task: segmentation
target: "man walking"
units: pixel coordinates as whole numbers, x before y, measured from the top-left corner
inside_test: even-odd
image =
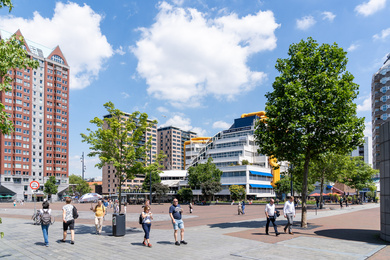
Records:
[[[187,243],[184,239],[184,223],[182,219],[182,214],[183,210],[178,203],[178,199],[177,201],[176,197],[173,201],[173,205],[170,206],[169,211],[169,215],[172,221],[174,232],[175,245],[180,246],[180,244],[182,244],[186,245]],[[180,232],[181,240],[179,243],[177,237],[178,229],[180,229]]]
[[[102,201],[100,199],[94,209],[91,206],[91,210],[95,213],[95,221],[96,233],[97,235],[101,235],[101,233],[103,225],[103,219],[105,215],[106,211],[104,205],[102,205]]]
[[[288,223],[286,225],[284,229],[284,232],[287,233],[287,229],[288,227],[289,234],[293,235],[292,228],[293,222],[293,218],[295,218],[295,214],[294,197],[292,196],[290,196],[289,200],[285,203],[283,211],[284,213],[284,217],[287,218]]]
[[[71,233],[71,244],[74,244],[74,234],[75,236],[74,229],[74,223],[73,210],[74,206],[71,203],[71,199],[72,198],[68,197],[66,199],[66,205],[62,207],[64,208],[62,209],[63,211],[63,238],[61,241],[61,242],[65,242],[66,240],[68,227],[70,229]]]
[[[275,208],[274,199],[271,198],[270,203],[267,204],[265,208],[265,214],[267,219],[266,228],[266,234],[269,235],[268,230],[269,230],[269,226],[270,222],[272,222],[275,232],[275,233],[277,237],[280,233],[277,230],[277,225],[275,224],[276,216],[276,212]]]

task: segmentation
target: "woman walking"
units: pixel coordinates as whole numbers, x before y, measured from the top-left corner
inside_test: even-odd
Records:
[[[151,220],[153,220],[153,216],[151,212],[150,211],[150,206],[146,206],[145,205],[144,210],[141,214],[142,214],[142,227],[145,233],[143,243],[145,246],[152,247],[152,246],[150,243],[149,237],[151,226]]]
[[[40,217],[41,221],[41,226],[44,239],[45,246],[47,247],[49,246],[48,237],[48,230],[51,223],[51,209],[49,209],[49,203],[50,202],[46,201],[42,203],[42,209],[39,210]]]

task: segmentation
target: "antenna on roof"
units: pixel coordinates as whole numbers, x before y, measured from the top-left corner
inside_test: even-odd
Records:
[[[387,56],[386,60],[385,60],[384,64],[388,61],[390,60],[390,53],[388,53]]]

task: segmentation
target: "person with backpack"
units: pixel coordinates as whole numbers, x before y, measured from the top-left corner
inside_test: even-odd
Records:
[[[92,209],[95,214],[95,221],[96,233],[97,235],[101,235],[101,233],[103,225],[103,219],[106,213],[106,209],[105,208],[103,204],[102,206],[102,202],[103,201],[99,200],[97,205],[96,205],[94,209],[91,206],[91,211]]]
[[[52,219],[51,214],[51,209],[49,209],[49,203],[48,201],[44,201],[42,204],[42,209],[39,210],[40,218],[41,222],[41,226],[44,239],[45,246],[47,247],[49,246],[48,235],[48,231],[49,227],[52,222],[51,219]]]
[[[71,244],[74,244],[74,219],[78,217],[77,210],[75,208],[71,203],[71,199],[72,198],[68,197],[66,199],[66,204],[67,205],[63,206],[63,240],[62,238],[61,242],[66,242],[67,232],[68,229],[70,229],[71,233]],[[76,216],[73,215],[77,214]]]
[[[145,246],[152,247],[151,242],[150,244],[149,236],[151,228],[151,220],[153,220],[153,216],[151,212],[150,211],[150,207],[145,205],[144,210],[141,214],[142,222],[142,227],[145,233],[143,243]]]

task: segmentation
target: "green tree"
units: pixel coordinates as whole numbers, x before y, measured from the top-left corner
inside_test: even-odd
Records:
[[[275,67],[281,74],[275,78],[272,92],[266,94],[267,100],[265,111],[268,118],[257,122],[255,134],[256,142],[259,146],[259,153],[269,156],[274,156],[280,161],[288,161],[294,165],[303,164],[302,181],[302,216],[301,226],[307,228],[307,211],[306,200],[308,188],[309,166],[311,160],[326,152],[333,152],[337,153],[348,152],[363,143],[364,118],[356,117],[356,104],[352,103],[358,94],[358,85],[353,82],[354,76],[346,70],[347,61],[346,52],[336,44],[331,45],[327,44],[320,45],[310,37],[305,41],[303,40],[296,44],[291,44],[288,53],[289,57],[285,59],[278,59]]]
[[[69,176],[69,183],[72,184],[70,189],[73,194],[77,193],[80,196],[87,193],[90,193],[92,190],[89,185],[87,181],[83,180],[84,179],[80,176],[78,176],[73,174]]]
[[[315,159],[310,162],[310,173],[314,179],[320,182],[320,208],[323,209],[323,194],[324,184],[327,182],[336,182],[344,176],[347,172],[347,166],[350,160],[350,156],[346,155],[331,153],[322,153]]]
[[[276,193],[280,195],[282,194],[286,194],[291,193],[291,174],[292,172],[293,180],[293,190],[294,194],[297,193],[299,194],[302,190],[302,168],[296,167],[295,166],[292,170],[291,167],[286,173],[286,174],[281,176],[281,178],[277,183],[276,181],[274,189]],[[313,178],[309,178],[308,183],[308,193],[310,193],[314,191],[315,187]]]
[[[230,195],[232,200],[240,200],[245,198],[246,192],[245,187],[240,185],[232,185],[229,187]]]
[[[349,161],[349,165],[347,166],[346,173],[340,180],[341,183],[343,183],[352,188],[356,190],[356,194],[359,194],[359,191],[365,188],[370,188],[374,186],[373,178],[379,171],[374,169],[368,164],[363,161],[361,157],[351,157]]]
[[[98,129],[94,131],[88,128],[89,135],[81,134],[82,138],[82,142],[88,143],[92,151],[87,155],[91,157],[98,156],[100,161],[96,165],[99,169],[108,164],[116,168],[115,174],[119,181],[119,187],[128,179],[134,179],[136,175],[145,175],[146,172],[150,172],[151,166],[147,166],[148,157],[147,152],[150,151],[152,138],[152,135],[146,140],[145,135],[146,131],[156,125],[158,121],[150,121],[146,113],[135,112],[131,114],[126,114],[115,107],[112,101],[104,104],[105,109],[110,114],[103,119],[96,117],[90,121]],[[119,210],[121,210],[121,199],[119,201]],[[121,197],[121,189],[119,188],[119,199]],[[157,162],[152,164],[159,164]]]
[[[144,181],[142,184],[142,189],[145,191],[150,191],[150,172],[146,173]],[[152,174],[152,186],[157,183],[161,183],[161,179],[159,173],[155,171],[153,171]],[[152,190],[153,192],[153,187]]]
[[[167,185],[165,185],[160,182],[158,183],[153,183],[152,186],[152,192],[156,193],[155,194],[156,199],[159,198],[159,202],[160,201],[162,197],[166,195],[169,191],[169,186]]]
[[[211,201],[212,196],[214,196],[214,195],[222,190],[222,187],[221,182],[212,180],[208,180],[208,181],[202,183],[201,186],[201,190],[204,197],[205,195],[206,200]]]
[[[178,196],[181,201],[191,201],[193,198],[193,193],[191,188],[183,188],[181,189],[177,192],[177,194]]]
[[[55,176],[50,176],[49,178],[44,185],[44,193],[49,195],[48,196],[51,200],[51,195],[56,194],[57,194],[58,190],[58,186],[56,184],[56,180]]]
[[[250,164],[248,160],[242,160],[242,163],[240,164],[245,165],[249,165]]]
[[[222,171],[217,168],[214,163],[212,163],[213,160],[210,156],[205,164],[198,164],[197,166],[193,166],[188,169],[188,185],[193,189],[199,189],[201,186],[201,184],[210,181],[220,182],[222,173]]]

